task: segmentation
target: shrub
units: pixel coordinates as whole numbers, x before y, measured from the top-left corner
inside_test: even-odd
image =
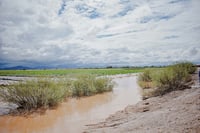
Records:
[[[73,97],[88,96],[93,95],[98,93],[102,93],[107,91],[111,91],[113,87],[113,84],[109,78],[98,78],[92,75],[82,75],[78,77],[76,81],[75,79],[74,82],[72,84],[72,95]]]
[[[196,67],[194,67],[194,64],[190,62],[179,62],[181,63],[177,63],[171,66],[174,67],[179,68],[185,71],[190,74],[191,74],[195,73],[196,69]]]
[[[138,83],[140,86],[141,87],[144,89],[147,89],[155,87],[154,79],[153,79],[157,73],[158,72],[160,71],[160,67],[158,70],[158,68],[156,69],[145,69],[143,73],[139,74],[138,81]]]
[[[100,77],[98,78],[94,76],[90,75],[83,75],[73,79],[64,79],[60,78],[48,79],[42,78],[29,81],[20,82],[16,84],[5,86],[1,86],[0,91],[0,97],[5,101],[13,103],[17,105],[19,109],[27,110],[36,109],[42,107],[46,108],[51,107],[56,105],[67,97],[75,96],[73,97],[88,96],[93,95],[98,93],[102,93],[107,91],[111,91],[113,87],[113,84],[111,80],[107,78]]]
[[[114,85],[111,80],[112,79],[106,78],[97,78],[99,79],[95,79],[94,86],[95,84],[96,91],[97,93],[101,93],[111,91],[113,89],[113,85]]]
[[[58,83],[54,81],[54,82],[50,80],[44,79],[40,79],[38,80],[28,81],[22,82],[15,84],[7,86],[1,87],[0,91],[1,91],[0,95],[3,99],[5,101],[14,103],[18,105],[18,108],[23,108],[21,109],[29,110],[34,108],[45,107],[45,108],[57,105],[60,101],[62,101],[66,94],[66,89]]]
[[[151,80],[152,85],[149,88],[153,89],[150,91],[144,90],[147,89],[146,85],[147,85],[149,81],[147,80],[143,80],[146,78],[139,78],[138,81],[143,90],[143,92],[142,92],[144,97],[147,96],[156,96],[165,94],[165,93],[179,89],[187,88],[186,83],[192,80],[190,74],[195,72],[196,70],[197,69],[192,66],[195,66],[191,63],[187,62],[183,62],[181,63],[177,63],[159,71],[153,71],[149,72],[150,78],[149,78],[147,74],[143,73],[141,77],[146,77]],[[142,82],[143,84],[140,83]],[[148,93],[149,91],[149,95]]]
[[[143,73],[139,75],[139,81],[150,82],[152,81],[151,72],[149,69],[145,69]]]
[[[85,96],[89,96],[95,94],[95,89],[93,83],[94,82],[92,77],[87,75],[82,75],[78,77],[77,80],[74,81],[72,85],[72,94],[73,98],[74,96],[76,97]]]

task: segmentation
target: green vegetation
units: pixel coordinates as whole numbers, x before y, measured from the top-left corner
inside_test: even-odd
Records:
[[[191,81],[191,75],[189,75],[193,73],[197,70],[196,69],[191,62],[182,62],[181,63],[177,63],[173,65],[167,67],[163,69],[155,70],[157,69],[150,70],[146,69],[143,73],[139,75],[138,82],[139,84],[142,88],[142,94],[144,98],[146,97],[150,97],[155,96],[162,95],[168,92],[180,89],[183,89],[189,86],[186,85]]]
[[[111,79],[107,78],[96,78],[95,76],[91,75],[82,75],[78,77],[77,80],[75,80],[73,81],[71,89],[72,89],[72,96],[78,97],[83,96],[88,96],[93,95],[99,93],[108,92],[106,91],[111,91],[113,87],[113,83],[112,83]]]
[[[38,70],[0,70],[0,76],[55,76],[72,75],[88,74],[103,75],[111,75],[120,74],[135,73],[140,72],[144,69],[142,68],[113,68],[111,69],[56,69]]]
[[[28,110],[41,108],[47,108],[52,107],[56,105],[68,97],[73,97],[88,96],[109,91],[112,91],[113,85],[113,84],[109,78],[99,77],[98,78],[94,76],[90,75],[82,75],[77,78],[73,79],[49,78],[41,78],[30,81],[19,82],[19,83],[6,86],[1,86],[0,91],[0,97],[5,101],[17,104],[19,109]]]
[[[53,82],[49,80],[45,79],[39,79],[37,80],[28,81],[24,82],[20,82],[16,84],[5,86],[1,87],[1,90],[0,97],[2,97],[4,101],[5,101],[17,104],[19,108],[22,108],[26,110],[29,110],[33,108],[46,107],[54,106],[61,101],[64,97],[67,89],[60,85],[60,83]]]

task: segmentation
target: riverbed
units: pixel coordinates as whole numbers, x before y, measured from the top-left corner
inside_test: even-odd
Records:
[[[109,115],[113,114],[117,111],[124,109],[126,106],[135,104],[141,100],[141,96],[139,91],[139,87],[137,84],[137,76],[133,75],[126,76],[117,76],[113,78],[115,85],[112,92],[97,95],[93,96],[76,99],[75,98],[69,99],[65,102],[61,103],[61,105],[55,109],[46,110],[45,114],[33,114],[29,116],[23,117],[25,116],[12,116],[8,115],[4,116],[0,116],[0,132],[7,133],[35,133],[33,132],[41,133],[45,132],[52,133],[63,132],[67,132],[71,133],[84,131],[87,127],[86,125],[93,123],[97,123],[105,120]]]

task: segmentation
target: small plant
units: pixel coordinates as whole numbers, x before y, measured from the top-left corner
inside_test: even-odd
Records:
[[[111,79],[107,78],[97,78],[99,79],[95,79],[94,86],[95,84],[96,91],[97,93],[101,93],[105,92],[112,91],[114,83],[113,85],[113,81],[112,83]]]
[[[147,89],[155,87],[155,85],[153,79],[156,72],[157,71],[161,71],[158,69],[145,69],[144,72],[139,75],[138,79],[138,83],[143,89]]]

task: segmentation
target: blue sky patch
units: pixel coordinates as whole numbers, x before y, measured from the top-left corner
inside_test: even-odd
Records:
[[[120,33],[106,34],[97,35],[96,37],[99,38],[103,38],[116,36],[120,35],[133,33],[138,32],[145,31],[143,30],[131,30],[124,32]]]
[[[147,23],[153,19],[153,17],[143,17],[140,21],[140,23]]]
[[[176,15],[155,15],[153,16],[149,16],[143,17],[140,21],[140,23],[147,23],[151,21],[152,20],[157,21],[164,20],[168,20],[174,17]]]
[[[131,6],[126,6],[123,10],[118,13],[117,16],[123,16],[127,15],[128,12],[133,10],[134,8]]]
[[[92,13],[91,11],[88,17],[92,19],[93,19],[97,18],[101,16],[101,14],[96,11],[92,11]]]
[[[134,4],[129,1],[131,0],[120,0],[119,4],[123,5],[125,7],[115,15],[113,16],[116,17],[123,16],[127,15],[127,13],[135,9],[136,7],[137,6],[133,5]]]
[[[90,8],[86,5],[78,5],[75,7],[78,13],[83,13],[88,11],[89,9]]]
[[[155,19],[159,21],[160,20],[168,20],[174,17],[176,15],[159,15],[161,16],[156,16],[156,18]]]
[[[78,14],[82,14],[83,16],[88,17],[92,19],[98,18],[99,17],[103,15],[101,14],[97,11],[97,8],[92,7],[85,4],[80,4],[82,5],[78,5],[75,7]]]
[[[63,0],[60,8],[58,12],[58,16],[59,15],[63,14],[64,11],[66,6],[66,2],[67,1]]]

